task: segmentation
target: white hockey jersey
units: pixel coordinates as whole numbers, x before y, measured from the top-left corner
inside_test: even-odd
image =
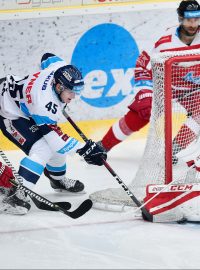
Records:
[[[179,37],[180,35],[180,26],[178,27],[172,27],[167,29],[165,34],[156,42],[155,41],[154,47],[152,51],[152,53],[156,53],[164,51],[170,49],[180,48],[182,47],[186,47],[189,45],[187,45],[181,41]],[[200,30],[199,28],[194,39],[190,45],[189,46],[198,45],[200,44]]]
[[[180,26],[178,27],[172,27],[167,29],[165,33],[159,40],[155,42],[154,46],[151,52],[151,55],[168,50],[175,49],[180,50],[186,48],[195,49],[200,48],[200,27],[198,30],[194,39],[190,45],[189,46],[182,42],[179,37],[180,30]],[[143,51],[139,57],[136,63],[135,74],[134,73],[135,80],[135,84],[134,88],[135,92],[136,93],[143,89],[149,89],[153,90],[152,76],[151,72],[150,57],[147,52]]]
[[[49,57],[45,58],[41,65],[42,70],[41,70],[23,78],[12,75],[8,75],[1,91],[0,106],[0,115],[8,119],[14,120],[20,117],[27,118],[31,117],[35,122],[41,132],[51,148],[53,152],[57,152],[63,154],[82,147],[82,143],[73,138],[71,138],[62,133],[60,129],[57,127],[57,123],[62,119],[62,110],[65,104],[60,101],[53,87],[53,78],[55,70],[67,64],[62,59],[54,55],[49,54]]]

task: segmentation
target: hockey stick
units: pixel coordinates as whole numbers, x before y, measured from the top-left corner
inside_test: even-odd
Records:
[[[153,221],[153,217],[146,209],[134,195],[121,179],[111,167],[104,159],[103,162],[103,163],[106,168],[111,174],[115,179],[121,186],[127,194],[138,207],[140,207],[140,209],[143,215],[146,219],[147,220],[152,222]],[[66,106],[65,104],[65,106],[63,109],[63,114],[72,126],[77,132],[84,141],[87,142],[88,140],[88,139],[85,135],[75,123],[67,113],[65,110]]]
[[[4,78],[0,78],[0,84],[4,82],[6,78],[7,77],[2,77]]]
[[[22,183],[22,179],[21,178],[14,168],[11,163],[8,159],[5,154],[1,149],[0,151],[0,155],[5,162],[13,171],[13,173],[16,178],[19,182],[18,182],[14,179],[10,179],[10,182],[19,189],[24,191],[27,195],[28,194],[37,207],[42,210],[54,211],[58,211],[63,213],[68,216],[74,219],[78,218],[85,214],[85,213],[91,209],[92,205],[92,200],[88,199],[82,202],[82,203],[78,208],[73,211],[66,211],[71,208],[71,204],[68,202],[52,202],[38,194],[29,189],[21,184]]]

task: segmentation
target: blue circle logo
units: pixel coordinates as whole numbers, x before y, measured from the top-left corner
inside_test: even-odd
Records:
[[[122,27],[118,25],[110,23],[101,24],[94,27],[89,30],[81,37],[76,46],[73,53],[71,63],[79,68],[82,72],[85,83],[85,89],[81,97],[83,101],[92,106],[102,108],[106,108],[117,104],[124,100],[128,95],[133,93],[133,87],[134,83],[133,72],[139,53],[138,47],[134,39],[129,32]]]

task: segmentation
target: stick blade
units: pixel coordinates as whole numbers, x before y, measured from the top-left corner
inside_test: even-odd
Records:
[[[80,217],[90,210],[91,209],[93,204],[91,200],[89,199],[88,199],[83,202],[81,204],[78,208],[71,212],[66,212],[67,215],[74,219],[76,219]]]
[[[53,207],[41,201],[40,201],[36,198],[32,196],[30,196],[35,205],[41,210],[52,211],[59,211],[59,209],[55,207]],[[58,205],[58,206],[63,208],[65,210],[69,210],[71,207],[71,203],[67,202],[53,202],[54,205]]]
[[[60,207],[66,209],[64,210],[69,210],[71,207],[71,203],[67,202],[54,202],[54,204],[58,205]]]

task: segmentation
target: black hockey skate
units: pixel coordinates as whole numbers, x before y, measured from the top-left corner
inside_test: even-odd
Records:
[[[7,188],[2,188],[4,187],[0,188],[0,195],[2,199],[0,205],[0,211],[8,214],[21,215],[27,214],[31,207],[30,202],[24,192],[25,191],[20,190],[15,187]]]
[[[46,168],[44,170],[44,175],[48,178],[49,178],[51,186],[56,192],[62,192],[69,193],[72,195],[86,194],[85,193],[84,188],[84,184],[78,180],[74,180],[66,177],[65,176],[61,179],[59,180],[55,180]]]

